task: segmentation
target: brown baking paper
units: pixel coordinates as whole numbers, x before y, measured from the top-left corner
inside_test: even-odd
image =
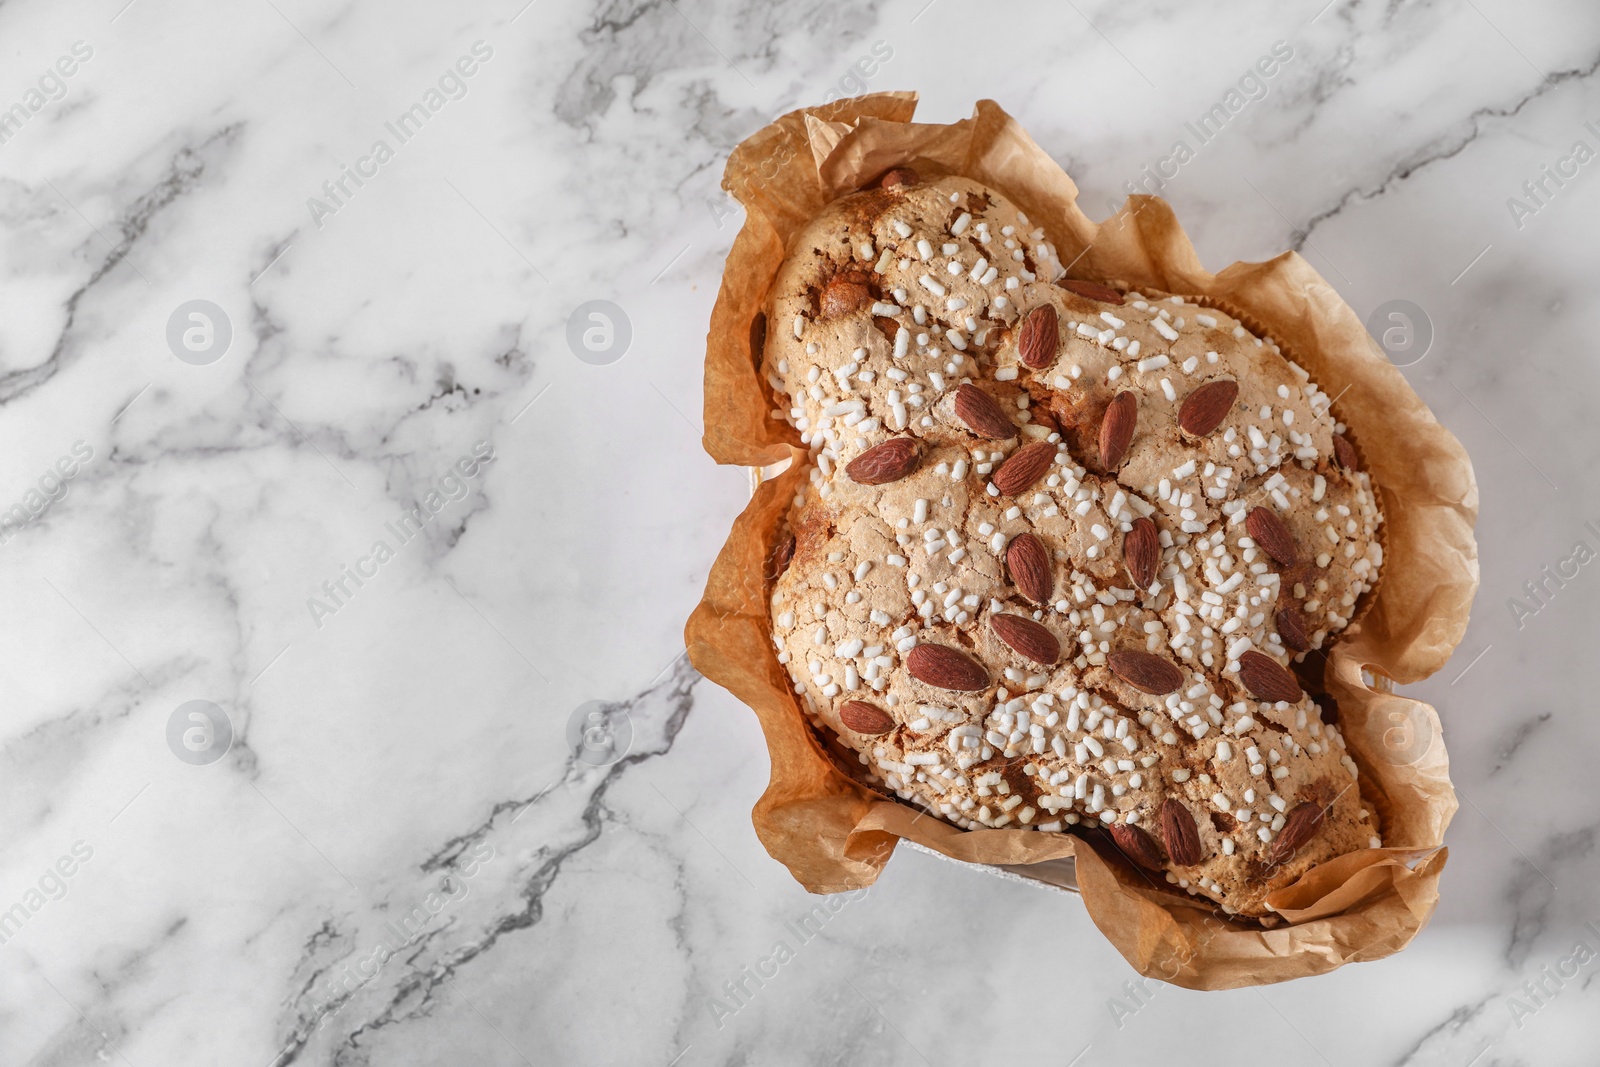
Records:
[[[747,218],[730,251],[709,331],[705,372],[705,448],[718,463],[790,466],[758,488],[717,559],[685,635],[691,660],[700,671],[748,704],[762,722],[771,761],[771,782],[752,813],[764,846],[811,892],[830,893],[871,885],[901,838],[973,863],[1019,865],[1074,856],[1083,903],[1098,928],[1140,973],[1199,990],[1278,982],[1388,955],[1408,944],[1432,914],[1446,857],[1441,838],[1457,806],[1435,709],[1387,691],[1386,681],[1414,683],[1442,667],[1462,636],[1479,576],[1474,541],[1477,487],[1468,457],[1371,340],[1358,316],[1301,256],[1289,251],[1264,263],[1235,263],[1215,275],[1205,270],[1165,200],[1136,195],[1113,217],[1097,225],[1078,208],[1076,185],[996,103],[981,100],[971,118],[948,125],[913,124],[914,94],[882,93],[786,115],[735,148],[723,184],[746,207]],[[1182,294],[1219,307],[1273,338],[1332,396],[1380,491],[1387,522],[1384,581],[1330,653],[1325,675],[1369,805],[1381,815],[1384,845],[1324,862],[1268,899],[1283,918],[1274,926],[1229,918],[1208,902],[1182,894],[1076,836],[1016,830],[960,830],[855,781],[827,752],[805,717],[773,650],[765,572],[781,521],[806,471],[807,455],[790,425],[769,415],[774,403],[758,372],[765,302],[792,235],[830,202],[896,165],[910,165],[927,177],[956,173],[994,187],[1045,228],[1072,277]]]

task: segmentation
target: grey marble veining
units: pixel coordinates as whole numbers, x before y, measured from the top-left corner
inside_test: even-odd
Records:
[[[1581,3],[1030,4],[1001,10],[947,0],[820,5],[675,3],[110,3],[0,6],[0,549],[0,680],[0,1063],[29,1065],[878,1064],[1196,1062],[1454,1065],[1593,1064],[1600,922],[1600,812],[1591,767],[1600,739],[1588,689],[1600,585],[1600,372],[1592,339],[1600,271],[1600,9]],[[1299,249],[1363,315],[1402,299],[1425,314],[1433,343],[1404,373],[1473,454],[1482,491],[1482,594],[1458,656],[1413,691],[1441,708],[1461,799],[1437,917],[1403,954],[1286,986],[1205,995],[1139,981],[1071,899],[903,850],[871,890],[829,903],[807,896],[755,841],[748,814],[767,777],[754,716],[682,661],[681,627],[748,486],[744,471],[715,468],[700,451],[700,359],[721,265],[743,214],[718,186],[727,151],[778,113],[840,95],[889,88],[921,92],[920,118],[949,122],[996,98],[1074,175],[1094,216],[1148,181],[1173,203],[1209,266]],[[597,299],[622,309],[632,333],[622,358],[583,362],[569,342],[569,318]],[[623,755],[568,747],[586,708],[631,728]],[[1202,138],[1194,124],[1233,90],[1246,101]],[[1250,74],[1275,47],[1290,53],[1269,78]]]

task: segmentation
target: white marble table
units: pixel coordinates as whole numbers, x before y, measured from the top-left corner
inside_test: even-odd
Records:
[[[1036,4],[1019,11],[947,0],[879,4],[499,3],[108,0],[0,5],[0,424],[0,694],[0,1063],[37,1065],[874,1064],[1067,1063],[1594,1064],[1600,912],[1594,675],[1600,533],[1595,332],[1600,254],[1600,9],[1585,3],[1253,3],[1224,5]],[[717,185],[729,147],[786,109],[863,89],[917,88],[924,118],[949,122],[996,98],[1105,206],[1155,170],[1210,266],[1300,248],[1363,314],[1400,299],[1425,311],[1434,341],[1395,360],[1473,455],[1482,487],[1483,586],[1472,628],[1451,666],[1414,691],[1441,707],[1462,798],[1437,917],[1402,955],[1286,986],[1207,995],[1139,982],[1071,899],[903,850],[874,888],[802,930],[815,904],[758,845],[747,816],[767,777],[754,717],[684,665],[680,631],[748,483],[701,452],[699,361],[722,260],[743,215]],[[570,758],[568,720],[589,701],[625,702],[634,732],[622,761],[595,767]],[[620,360],[585,363],[568,344],[568,318],[588,300],[613,301],[632,327]],[[1241,105],[1203,144],[1189,127],[1244,78]],[[760,988],[745,977],[782,941],[790,951]],[[1290,54],[1267,80],[1246,78],[1277,41]]]

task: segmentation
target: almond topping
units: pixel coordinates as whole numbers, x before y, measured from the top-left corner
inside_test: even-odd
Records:
[[[1179,800],[1168,798],[1163,803],[1160,810],[1160,825],[1165,846],[1173,864],[1180,866],[1194,866],[1202,861],[1202,850],[1195,821],[1187,807]]]
[[[1355,471],[1358,467],[1358,461],[1355,449],[1349,440],[1340,434],[1333,434],[1334,457],[1337,465],[1346,470]]]
[[[1003,440],[1016,436],[1016,427],[995,399],[988,393],[969,383],[962,383],[956,390],[954,404],[955,415],[975,434],[988,439]]]
[[[1269,852],[1269,860],[1274,863],[1281,863],[1287,860],[1316,834],[1321,825],[1324,813],[1321,806],[1313,802],[1302,802],[1289,811],[1282,829],[1274,839]]]
[[[1254,650],[1244,651],[1239,660],[1239,677],[1245,688],[1261,702],[1295,702],[1301,699],[1303,691],[1294,674],[1267,655]]]
[[[1303,616],[1294,607],[1285,607],[1278,610],[1275,617],[1277,632],[1285,647],[1294,652],[1304,652],[1309,650],[1311,646]]]
[[[1115,823],[1110,826],[1110,833],[1120,851],[1132,862],[1139,866],[1152,871],[1164,871],[1163,858],[1156,844],[1143,829],[1135,825],[1124,823]]]
[[[796,540],[792,533],[783,536],[773,548],[768,558],[765,576],[769,581],[773,581],[782,576],[791,561],[795,548]]]
[[[1006,559],[1013,583],[1022,595],[1035,604],[1044,605],[1048,603],[1054,590],[1053,574],[1049,553],[1041,541],[1033,533],[1022,533],[1013,538],[1007,548]]]
[[[1132,687],[1147,694],[1159,696],[1176,691],[1183,684],[1184,674],[1180,668],[1168,660],[1156,654],[1135,650],[1117,650],[1107,654],[1107,666],[1113,674]]]
[[[1181,429],[1194,436],[1205,436],[1217,429],[1227,416],[1238,396],[1239,388],[1236,381],[1223,379],[1208,382],[1198,387],[1187,396],[1179,409],[1178,420]]]
[[[1124,303],[1123,294],[1116,289],[1094,282],[1069,279],[1061,279],[1055,283],[1060,287],[1081,296],[1098,301],[1120,305]]]
[[[919,447],[915,439],[908,437],[895,437],[871,448],[857,456],[845,468],[846,474],[856,483],[868,485],[880,485],[900,480],[916,470],[920,461]]]
[[[905,658],[906,667],[913,677],[930,686],[953,691],[974,692],[986,689],[989,684],[988,674],[984,667],[966,653],[948,646],[936,644],[919,644],[912,648]]]
[[[1023,657],[1039,664],[1048,666],[1056,663],[1060,656],[1060,642],[1053,633],[1041,624],[1030,618],[1009,614],[996,614],[991,617],[990,624],[997,636],[1009,647]]]
[[[1099,444],[1102,466],[1108,471],[1116,469],[1121,463],[1134,436],[1138,412],[1137,399],[1132,391],[1125,391],[1118,394],[1107,407],[1102,420],[1099,435]]]
[[[1268,507],[1258,505],[1248,513],[1245,524],[1248,534],[1266,554],[1284,566],[1294,566],[1298,561],[1298,550],[1293,537],[1280,517]]]
[[[1057,454],[1057,446],[1044,440],[1024,446],[1005,460],[995,472],[992,480],[997,489],[1004,495],[1016,495],[1032,487],[1050,468]]]
[[[1148,591],[1155,581],[1161,553],[1158,530],[1153,520],[1147,517],[1141,517],[1134,520],[1123,541],[1124,560],[1131,580],[1136,588],[1142,592]]]
[[[867,735],[877,735],[889,732],[895,725],[894,719],[886,712],[870,704],[860,701],[848,701],[839,708],[839,716],[844,725],[855,732]]]
[[[1048,367],[1056,358],[1059,341],[1058,315],[1054,305],[1044,304],[1033,309],[1024,320],[1019,334],[1018,347],[1020,359],[1027,366],[1036,370]]]

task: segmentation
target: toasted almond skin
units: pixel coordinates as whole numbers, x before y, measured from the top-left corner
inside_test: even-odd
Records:
[[[1060,287],[1081,296],[1103,302],[1119,305],[1124,304],[1124,295],[1116,289],[1098,283],[1069,279],[1061,279],[1055,283]]]
[[[986,689],[989,684],[989,677],[985,668],[965,652],[949,646],[934,644],[919,644],[912,648],[905,658],[906,667],[913,677],[930,686],[953,691],[974,692]]]
[[[1150,695],[1161,696],[1175,691],[1182,686],[1184,676],[1182,670],[1170,661],[1156,654],[1137,650],[1116,650],[1107,654],[1107,666],[1113,674],[1134,688]]]
[[[1139,866],[1152,871],[1163,871],[1165,866],[1161,853],[1154,841],[1143,829],[1135,825],[1123,823],[1115,823],[1110,826],[1110,833],[1117,846],[1129,860]]]
[[[1134,520],[1123,542],[1124,561],[1130,577],[1136,588],[1143,592],[1148,590],[1155,581],[1161,554],[1158,530],[1153,520],[1147,517],[1141,517]]]
[[[796,540],[793,534],[789,533],[784,535],[773,548],[768,560],[765,577],[770,581],[774,581],[781,577],[786,570],[792,558],[795,548]]]
[[[1048,551],[1040,540],[1032,533],[1022,533],[1013,538],[1007,548],[1006,560],[1014,586],[1030,601],[1039,605],[1047,605],[1054,590],[1053,572]]]
[[[1298,550],[1292,535],[1279,516],[1267,506],[1256,506],[1246,517],[1246,530],[1259,547],[1280,564],[1287,566],[1294,566],[1299,561]]]
[[[1178,422],[1181,429],[1194,436],[1206,436],[1216,430],[1227,416],[1237,398],[1239,390],[1237,382],[1229,379],[1220,379],[1203,384],[1190,393],[1179,408]]]
[[[1358,467],[1358,460],[1355,449],[1349,440],[1342,435],[1335,433],[1333,437],[1334,456],[1336,464],[1346,470],[1355,471]]]
[[[920,180],[918,173],[913,169],[908,167],[897,167],[886,172],[879,180],[878,185],[882,188],[888,189],[898,186],[912,186],[918,184]]]
[[[1060,643],[1056,636],[1040,623],[1024,616],[1008,614],[994,614],[990,620],[991,628],[1006,645],[1023,657],[1041,665],[1049,666],[1056,663],[1060,656]]]
[[[1102,466],[1108,471],[1116,469],[1121,463],[1133,438],[1136,427],[1138,411],[1137,398],[1131,391],[1123,391],[1116,396],[1108,406],[1102,419],[1099,435],[1099,445]]]
[[[752,363],[759,367],[764,350],[767,331],[767,317],[765,312],[758,312],[752,320],[749,334]]]
[[[896,437],[888,440],[863,452],[846,465],[845,472],[856,483],[868,485],[880,485],[900,480],[916,470],[920,462],[920,451],[916,439],[909,437]]]
[[[1277,611],[1275,617],[1277,631],[1285,647],[1294,652],[1304,652],[1309,650],[1311,646],[1303,617],[1294,607],[1284,607]]]
[[[1005,440],[1016,436],[1017,428],[998,403],[989,393],[969,383],[962,383],[955,392],[954,410],[957,416],[975,435],[994,440]]]
[[[1057,445],[1046,441],[1038,441],[1023,447],[1004,460],[992,477],[993,483],[1002,494],[1015,495],[1032,487],[1051,467],[1057,454]]]
[[[1160,823],[1164,844],[1173,864],[1180,866],[1192,866],[1202,862],[1203,854],[1196,825],[1191,813],[1182,802],[1169,797],[1164,801],[1160,810]]]
[[[1033,309],[1024,320],[1019,335],[1018,345],[1020,360],[1027,366],[1036,370],[1045,368],[1055,361],[1059,343],[1059,324],[1057,311],[1053,305],[1043,304]]]
[[[1316,834],[1322,824],[1323,808],[1314,802],[1302,802],[1289,811],[1283,828],[1273,840],[1269,853],[1269,860],[1273,863],[1281,863],[1287,860]]]
[[[1269,702],[1296,702],[1303,696],[1303,691],[1294,674],[1263,653],[1251,650],[1243,653],[1239,661],[1239,677],[1245,688],[1259,700]]]
[[[895,725],[894,719],[883,710],[863,701],[848,701],[839,708],[839,716],[844,725],[856,732],[866,735],[877,735],[889,732]]]
[[[830,280],[824,289],[820,299],[820,308],[822,316],[829,319],[844,316],[870,304],[872,300],[871,292],[867,285],[853,278],[841,275]]]

